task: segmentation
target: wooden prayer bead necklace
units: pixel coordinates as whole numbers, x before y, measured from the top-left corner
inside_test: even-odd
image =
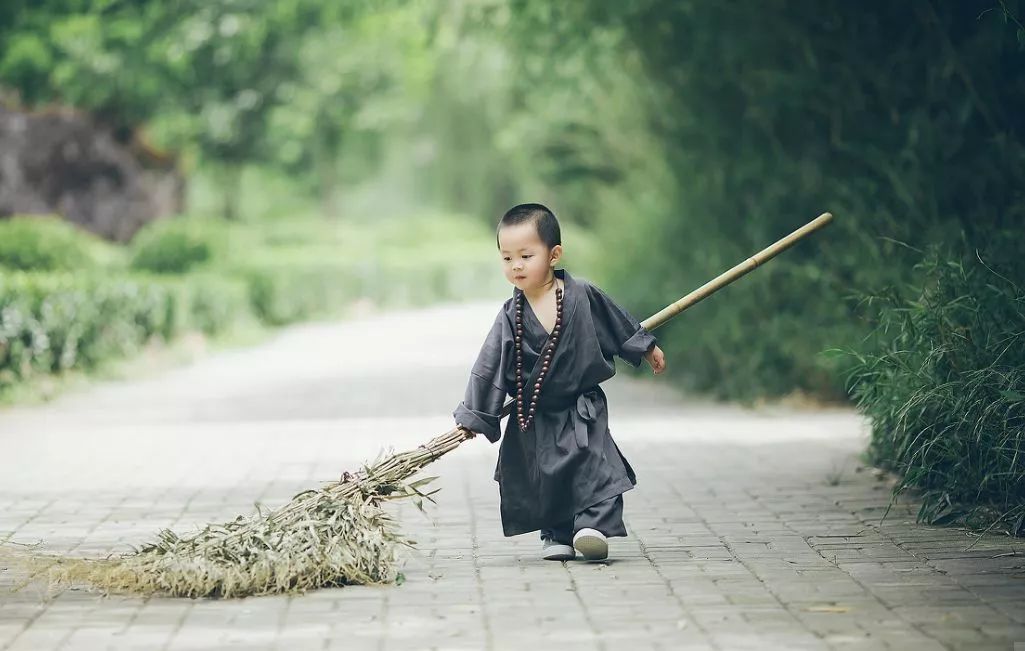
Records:
[[[563,311],[563,289],[556,287],[556,298],[557,308],[555,325],[546,345],[542,361],[542,368],[535,383],[532,397],[525,412],[523,402],[523,387],[522,340],[523,336],[522,315],[524,294],[521,290],[517,295],[515,327],[516,327],[515,340],[518,425],[521,431],[527,430],[532,424],[540,391],[551,362],[560,334]]]

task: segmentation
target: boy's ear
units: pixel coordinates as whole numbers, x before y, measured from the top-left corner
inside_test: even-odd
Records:
[[[557,245],[551,249],[551,260],[552,264],[558,262],[561,258],[563,250],[561,245]]]

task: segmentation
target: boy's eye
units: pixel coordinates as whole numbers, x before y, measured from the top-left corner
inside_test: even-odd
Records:
[[[504,261],[508,261],[511,259],[508,257],[504,257],[503,259]]]
[[[532,255],[524,255],[526,256],[522,256],[526,259],[526,258],[530,258],[534,256]]]

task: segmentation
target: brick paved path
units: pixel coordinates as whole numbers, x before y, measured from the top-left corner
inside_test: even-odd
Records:
[[[0,572],[0,649],[37,651],[92,649],[609,649],[1011,649],[1025,638],[1025,543],[997,537],[975,540],[956,530],[915,526],[908,506],[897,506],[881,524],[889,489],[856,462],[866,436],[859,418],[849,412],[751,411],[684,400],[660,384],[618,377],[607,385],[613,434],[639,474],[639,486],[625,496],[629,538],[612,540],[610,563],[542,563],[535,535],[502,538],[492,473],[498,448],[479,437],[430,467],[442,490],[427,519],[410,505],[398,507],[403,529],[419,541],[420,551],[405,562],[406,584],[386,588],[346,587],[299,596],[223,601],[103,597],[77,588],[44,603],[37,588],[8,593],[20,575],[12,563]],[[449,416],[495,307],[473,305],[293,328],[260,348],[221,354],[192,366],[128,384],[106,384],[46,406],[0,412],[0,539],[41,543],[44,550],[100,557],[142,542],[163,525],[183,530],[250,511],[255,500],[276,506],[296,492],[375,456],[382,447],[412,447],[451,427]],[[402,399],[396,407],[384,395]]]

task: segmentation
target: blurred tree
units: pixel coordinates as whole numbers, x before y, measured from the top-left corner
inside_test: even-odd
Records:
[[[325,25],[310,33],[297,45],[298,75],[281,86],[278,91],[283,100],[271,117],[270,134],[276,160],[289,169],[314,169],[324,214],[337,215],[341,178],[341,157],[347,152],[362,159],[353,182],[363,181],[378,168],[381,142],[418,118],[422,108],[417,100],[423,97],[433,64],[421,24],[425,12],[414,4],[406,6],[379,10],[363,15],[351,15]]]
[[[816,355],[836,342],[857,340],[867,329],[843,298],[856,289],[878,288],[908,277],[913,267],[894,239],[915,245],[948,239],[964,229],[973,245],[984,245],[991,234],[1024,221],[1023,112],[1011,110],[1025,101],[1020,1],[944,3],[749,2],[718,4],[693,1],[644,0],[628,3],[585,2],[559,5],[528,0],[510,0],[513,17],[506,42],[533,77],[536,92],[548,100],[577,51],[596,48],[609,33],[610,55],[585,54],[586,61],[605,61],[634,76],[628,93],[609,84],[605,104],[626,104],[631,96],[647,99],[619,109],[635,117],[617,124],[606,118],[617,111],[596,101],[597,110],[582,111],[603,137],[589,140],[623,173],[612,177],[601,168],[583,168],[560,147],[537,164],[553,182],[581,170],[575,182],[590,190],[575,195],[573,213],[596,209],[604,239],[618,246],[603,266],[618,291],[631,292],[646,310],[699,283],[825,209],[841,216],[831,231],[696,309],[676,326],[691,345],[672,350],[697,387],[731,395],[779,394],[797,388],[822,394],[843,394],[837,360]],[[565,129],[556,120],[536,123],[540,141],[560,142]],[[632,159],[610,143],[634,140],[640,134],[646,152]],[[608,75],[578,65],[577,85]],[[625,129],[626,139],[607,136],[614,125]],[[573,99],[587,107],[587,94],[577,93]]]
[[[359,24],[362,15],[389,10],[389,3],[372,6],[360,0],[336,4],[322,0],[286,0],[270,3],[259,0],[183,1],[171,3],[132,2],[113,0],[51,0],[38,3],[17,2],[4,5],[0,30],[0,84],[16,89],[20,101],[29,107],[57,101],[90,111],[127,141],[145,126],[158,144],[191,152],[217,172],[224,199],[224,215],[235,218],[240,169],[258,161],[277,161],[281,139],[272,129],[294,118],[301,132],[304,121],[310,125],[299,146],[311,149],[307,159],[319,168],[328,197],[337,179],[332,171],[345,130],[357,122],[385,124],[372,102],[395,90],[389,80],[417,69],[409,48],[415,45],[416,30],[380,19]],[[272,125],[274,111],[292,102],[283,119]],[[404,37],[407,47],[396,52],[381,46],[401,44]],[[377,41],[397,27],[399,38]],[[402,106],[393,99],[379,103],[379,107]]]

